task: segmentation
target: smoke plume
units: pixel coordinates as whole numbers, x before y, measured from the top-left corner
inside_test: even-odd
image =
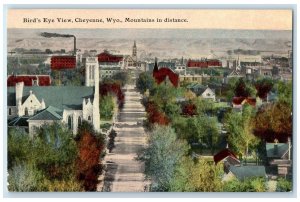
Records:
[[[52,38],[56,37],[69,38],[73,37],[74,39],[74,46],[73,55],[76,55],[77,48],[76,47],[76,39],[75,35],[65,34],[52,33],[46,32],[42,32],[40,35],[47,38],[51,38],[54,37]]]
[[[74,35],[66,34],[51,33],[46,32],[42,32],[40,35],[44,37],[50,38],[55,37],[61,37],[65,38],[76,37]]]

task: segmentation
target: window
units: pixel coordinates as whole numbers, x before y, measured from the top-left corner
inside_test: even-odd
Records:
[[[91,121],[91,116],[88,116],[88,121]]]
[[[68,116],[68,128],[71,129],[73,128],[72,119],[72,117],[70,116]]]
[[[92,71],[91,79],[94,79],[94,73],[95,75],[94,71],[94,67],[92,66],[91,66],[91,73]]]
[[[32,85],[34,86],[38,86],[38,81],[36,80],[32,80]]]
[[[12,115],[12,109],[10,107],[8,113],[10,115]]]
[[[80,116],[78,118],[78,126],[80,126],[82,122],[82,120]]]
[[[28,108],[26,106],[25,111],[25,116],[28,116]]]

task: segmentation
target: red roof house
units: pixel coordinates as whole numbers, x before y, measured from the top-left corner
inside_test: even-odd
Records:
[[[98,60],[99,64],[101,62],[108,62],[117,63],[123,60],[123,56],[115,55],[108,53],[110,52],[105,51],[104,52],[99,54],[98,56]]]
[[[227,148],[223,150],[222,150],[218,153],[213,156],[215,164],[218,164],[220,161],[225,160],[229,161],[232,164],[237,165],[235,164],[240,164],[240,162],[238,158],[237,158],[235,154],[228,149]]]
[[[51,69],[53,70],[68,69],[72,69],[76,67],[76,56],[52,56],[51,59]]]
[[[256,98],[248,97],[234,97],[232,101],[232,103],[233,107],[238,108],[247,103],[248,104],[254,107],[256,106]]]
[[[207,60],[188,60],[187,65],[188,68],[200,68],[217,67],[221,67],[222,65],[222,63],[218,60],[212,59],[214,60],[209,60],[205,59]]]
[[[178,74],[175,73],[170,69],[166,67],[162,67],[164,68],[160,68],[160,69],[155,71],[154,69],[153,73],[153,77],[154,77],[157,84],[159,84],[163,82],[164,80],[165,82],[166,77],[168,77],[170,81],[173,85],[175,87],[177,87],[179,82],[179,78]]]
[[[42,86],[50,86],[51,84],[51,79],[49,75],[9,75],[7,81],[7,86],[14,86],[17,84],[15,83],[24,82],[24,86],[35,86],[33,85]]]

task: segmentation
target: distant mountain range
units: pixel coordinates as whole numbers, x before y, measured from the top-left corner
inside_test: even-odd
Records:
[[[47,49],[58,50],[62,49],[73,50],[73,38],[45,38],[39,35],[45,31],[53,33],[66,34],[71,34],[76,36],[77,40],[77,48],[83,50],[96,50],[100,52],[106,49],[119,54],[132,54],[133,41],[136,40],[138,52],[138,56],[141,58],[158,57],[163,58],[178,58],[182,57],[189,58],[194,58],[205,57],[211,53],[221,57],[226,55],[227,51],[237,49],[257,51],[264,55],[272,54],[287,55],[288,50],[292,50],[292,31],[254,30],[183,30],[161,29],[86,29],[82,30],[78,29],[65,29],[61,30],[39,29],[8,29],[8,51],[16,48],[33,49],[39,49],[43,50]]]

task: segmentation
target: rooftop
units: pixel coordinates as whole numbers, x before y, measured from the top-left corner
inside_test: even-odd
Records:
[[[235,175],[238,180],[244,180],[245,178],[254,177],[266,177],[266,171],[264,166],[230,166],[230,171]]]
[[[35,120],[61,120],[62,118],[62,112],[61,110],[51,106],[50,106],[45,109],[40,111],[35,115],[27,120],[30,120],[28,121]]]
[[[284,156],[288,151],[289,147],[288,149],[288,144],[286,143],[266,143],[266,145],[267,157],[272,158],[280,158]],[[274,146],[275,148],[277,144],[277,151],[274,151]]]
[[[31,89],[32,92],[37,98],[40,102],[43,98],[46,106],[52,106],[59,109],[81,109],[82,107],[83,98],[88,98],[92,99],[94,94],[94,87],[76,86],[46,86],[42,87],[38,86],[34,86],[30,87],[23,87],[23,95],[22,100],[23,102],[27,99],[30,94]],[[15,106],[15,87],[8,87],[8,106]]]
[[[234,159],[238,162],[239,162],[239,160],[233,152],[226,148],[226,149],[221,150],[221,151],[214,155],[214,160],[215,164],[216,164],[224,159],[226,159],[228,157],[232,157]]]

